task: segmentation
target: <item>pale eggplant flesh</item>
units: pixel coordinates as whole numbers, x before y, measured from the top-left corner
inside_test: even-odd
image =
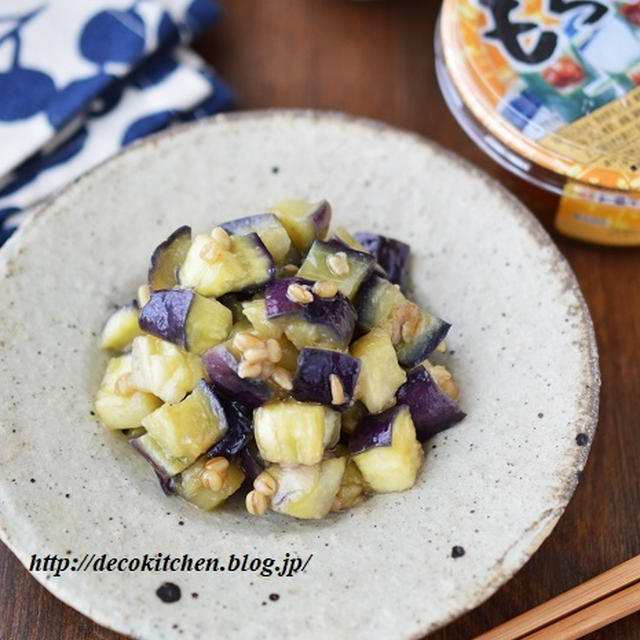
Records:
[[[182,226],[177,229],[164,241],[157,246],[151,257],[151,264],[148,273],[148,280],[151,291],[170,288],[178,283],[177,272],[183,261],[191,244],[191,228],[187,226]]]

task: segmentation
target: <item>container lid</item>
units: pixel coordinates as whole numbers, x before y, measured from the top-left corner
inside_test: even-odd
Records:
[[[442,47],[447,67],[462,98],[475,117],[501,142],[524,158],[561,176],[590,185],[623,191],[640,190],[640,0],[625,2],[609,0],[444,0],[441,18]]]

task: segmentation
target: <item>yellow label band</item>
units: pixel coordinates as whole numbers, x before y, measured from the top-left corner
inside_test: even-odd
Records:
[[[640,245],[640,193],[633,194],[626,198],[624,203],[617,204],[594,201],[594,193],[587,190],[581,185],[574,183],[567,183],[556,215],[555,226],[561,233],[584,241],[619,246],[629,246]]]

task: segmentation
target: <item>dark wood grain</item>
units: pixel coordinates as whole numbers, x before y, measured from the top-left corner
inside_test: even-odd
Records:
[[[602,386],[600,421],[592,452],[577,491],[556,529],[524,568],[485,604],[430,636],[430,640],[466,640],[640,552],[640,484],[638,476],[640,449],[640,253],[636,250],[591,246],[559,236],[551,227],[557,199],[529,185],[497,166],[473,145],[451,117],[438,91],[433,64],[433,34],[439,3],[433,0],[400,0],[359,4],[342,0],[220,0],[226,12],[220,23],[197,42],[197,49],[237,90],[239,108],[306,107],[341,110],[374,118],[415,131],[459,153],[497,178],[530,207],[555,239],[577,275],[594,320],[601,354]],[[122,636],[103,629],[53,598],[24,570],[6,548],[0,546],[0,640],[122,640]],[[637,614],[589,636],[589,640],[639,640],[640,618]],[[562,354],[558,354],[558,366],[562,367]]]

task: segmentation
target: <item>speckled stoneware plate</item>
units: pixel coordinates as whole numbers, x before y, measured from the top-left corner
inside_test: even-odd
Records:
[[[27,567],[35,553],[85,562],[93,558],[92,568],[55,577],[51,570],[34,574],[53,594],[105,626],[144,640],[278,638],[387,640],[417,638],[481,603],[521,567],[549,533],[568,502],[587,457],[596,422],[599,381],[596,349],[590,317],[570,268],[532,215],[494,181],[454,156],[416,136],[373,123],[333,114],[277,111],[230,115],[178,129],[134,146],[58,195],[0,253],[2,303],[0,330],[0,528],[3,539]],[[203,231],[224,220],[264,210],[265,205],[287,197],[326,198],[333,204],[335,224],[387,233],[411,243],[415,255],[411,269],[416,297],[453,324],[444,360],[456,374],[467,419],[428,443],[426,463],[414,490],[374,497],[354,510],[318,521],[297,521],[273,514],[260,518],[248,516],[239,500],[211,515],[162,494],[150,469],[119,434],[108,433],[91,414],[92,400],[106,362],[95,339],[111,306],[129,299],[145,276],[152,248],[181,223]],[[257,571],[196,572],[98,571],[100,557],[140,557],[157,554],[226,559],[230,557],[256,559],[310,558],[305,571],[289,577],[266,576]],[[155,592],[164,581],[180,586],[181,599],[168,605]],[[464,555],[452,558],[452,547],[463,547]]]

